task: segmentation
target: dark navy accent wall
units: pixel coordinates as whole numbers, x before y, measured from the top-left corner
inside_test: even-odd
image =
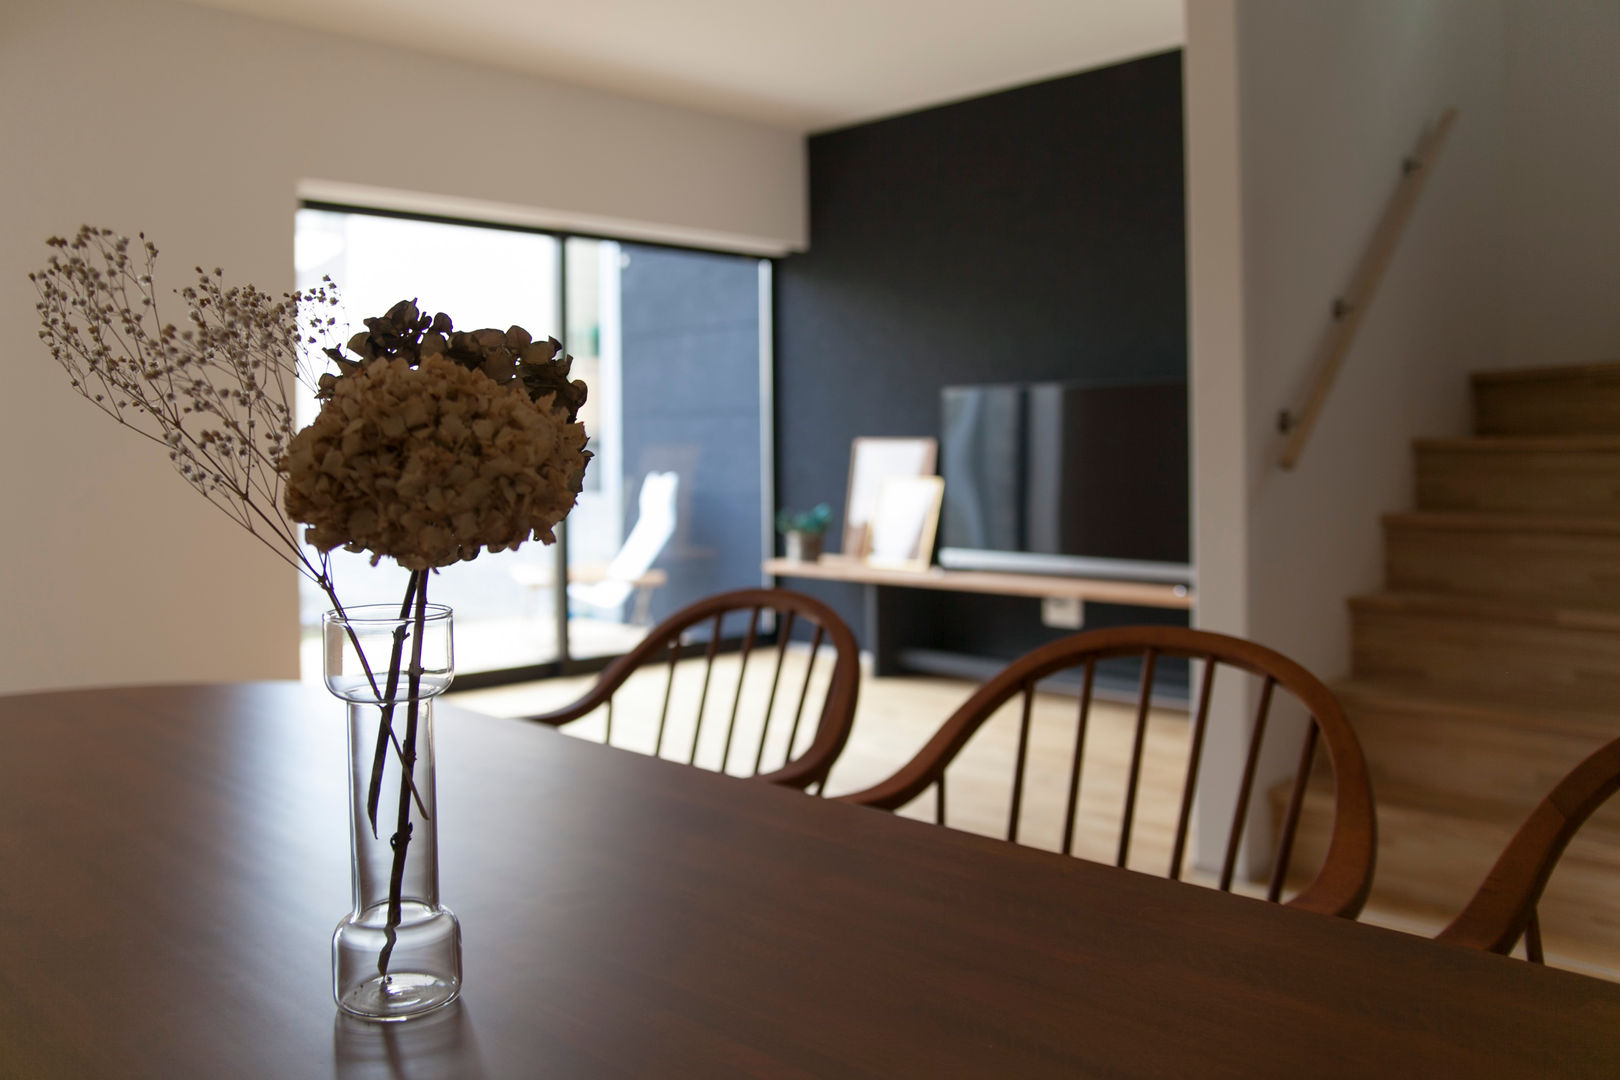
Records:
[[[620,281],[623,428],[629,509],[626,530],[633,526],[641,479],[650,471],[675,470],[679,475],[677,532],[656,564],[669,572],[669,583],[653,593],[652,613],[656,620],[706,595],[760,583],[762,548],[761,431],[758,261],[751,258],[624,244]]]
[[[782,260],[776,275],[776,398],[778,505],[801,508],[826,500],[842,511],[851,439],[859,435],[939,435],[941,387],[958,383],[1076,379],[1119,382],[1185,379],[1187,372],[1181,53],[1176,51],[943,107],[815,136],[809,142],[811,239],[809,252]],[[932,627],[930,647],[1007,656],[1063,633],[1040,626],[1037,602],[916,593],[916,623]],[[797,580],[787,584],[823,596],[856,628],[863,620],[859,588]],[[1175,613],[1091,607],[1091,624],[1185,619]]]

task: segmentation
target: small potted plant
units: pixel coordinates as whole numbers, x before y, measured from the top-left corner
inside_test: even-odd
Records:
[[[823,502],[810,510],[801,512],[782,510],[776,516],[776,526],[785,538],[785,558],[800,561],[815,561],[821,553],[823,535],[831,522],[831,508]]]

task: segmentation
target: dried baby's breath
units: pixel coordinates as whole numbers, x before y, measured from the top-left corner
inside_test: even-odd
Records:
[[[577,413],[586,396],[585,384],[568,378],[571,361],[554,339],[536,343],[522,327],[456,332],[445,313],[430,318],[403,300],[349,341],[355,360],[329,347],[339,372],[310,379],[302,364],[304,351],[334,330],[337,296],[329,281],[312,290],[275,298],[250,286],[225,286],[222,271],[197,269],[197,282],[163,301],[182,309],[181,325],[163,322],[153,275],[158,249],[142,234],[139,246],[107,229],[83,225],[72,239],[52,238],[48,265],[30,277],[39,292],[43,339],[77,391],[120,423],[164,446],[180,475],[206,498],[321,587],[341,612],[328,561],[334,547],[392,557],[413,571],[434,568],[538,538],[548,543],[580,490],[588,455]],[[293,385],[301,378],[325,402],[316,423],[294,437]],[[300,542],[301,520],[314,553]]]
[[[47,244],[55,250],[42,270],[29,275],[39,293],[40,337],[68,374],[73,388],[119,423],[164,446],[178,473],[208,500],[331,594],[331,583],[325,558],[311,558],[298,542],[296,526],[281,512],[281,460],[294,432],[293,388],[299,377],[301,349],[332,329],[336,296],[328,281],[314,290],[274,297],[252,286],[224,285],[222,270],[196,267],[196,284],[160,297],[153,278],[158,248],[142,234],[138,245],[108,229],[85,225],[70,239],[52,237]],[[179,325],[161,320],[160,308],[179,309]]]

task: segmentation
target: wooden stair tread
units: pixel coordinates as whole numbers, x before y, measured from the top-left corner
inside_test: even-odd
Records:
[[[1438,792],[1401,784],[1385,783],[1375,792],[1381,833],[1386,823],[1393,829],[1397,820],[1420,822],[1425,819],[1443,821],[1446,831],[1478,831],[1496,853],[1529,815],[1539,800],[1509,800],[1466,796],[1452,792]],[[1620,820],[1611,814],[1598,814],[1589,819],[1581,834],[1586,846],[1612,850],[1620,867]],[[1331,820],[1334,802],[1332,790],[1314,787],[1308,792],[1304,812],[1320,820]],[[1272,794],[1273,802],[1286,801],[1291,789],[1290,783],[1281,783]]]
[[[1620,714],[1565,708],[1517,705],[1495,701],[1473,700],[1437,693],[1432,686],[1421,684],[1409,685],[1388,679],[1346,679],[1335,683],[1333,689],[1349,712],[1358,707],[1393,709],[1410,712],[1425,712],[1453,719],[1505,728],[1547,731],[1591,739],[1593,749],[1620,734]]]
[[[1620,453],[1620,435],[1606,435],[1580,434],[1576,435],[1508,435],[1449,437],[1421,437],[1413,440],[1413,447],[1420,452],[1513,453]]]
[[[1387,818],[1438,817],[1462,823],[1477,823],[1498,832],[1501,828],[1516,829],[1533,808],[1533,802],[1468,797],[1452,793],[1438,792],[1405,785],[1386,783],[1380,785],[1375,793],[1381,830]],[[1331,816],[1333,803],[1332,790],[1313,788],[1307,795],[1307,809]],[[1286,799],[1292,787],[1286,783],[1277,785],[1273,798]]]
[[[1610,360],[1571,365],[1486,370],[1473,373],[1470,380],[1476,385],[1485,384],[1570,381],[1584,381],[1589,379],[1611,377],[1620,382],[1620,361]]]
[[[1384,591],[1352,597],[1348,602],[1352,609],[1401,613],[1449,618],[1555,626],[1567,629],[1582,629],[1603,632],[1620,632],[1620,612],[1528,603],[1520,600],[1463,594]]]
[[[1540,702],[1506,705],[1499,695],[1477,695],[1465,701],[1458,694],[1381,679],[1353,687],[1341,685],[1335,688],[1362,748],[1375,789],[1380,794],[1390,785],[1507,801],[1522,809],[1532,806],[1588,755],[1620,734],[1620,715],[1547,708]]]
[[[1385,590],[1493,598],[1504,603],[1579,610],[1620,611],[1620,517],[1608,512],[1576,519],[1560,513],[1538,512],[1533,505],[1517,512],[1454,509],[1386,515],[1384,519]]]
[[[1554,706],[1576,710],[1609,711],[1620,701],[1620,610],[1587,610],[1540,604],[1532,597],[1514,598],[1412,591],[1379,593],[1350,599],[1352,669],[1357,677],[1429,685],[1435,693],[1488,702],[1510,701],[1528,707]]]
[[[1459,511],[1428,511],[1414,510],[1384,514],[1383,521],[1388,526],[1441,531],[1474,532],[1508,532],[1620,536],[1620,518],[1586,517],[1566,517],[1532,513],[1520,514]]]
[[[1516,802],[1485,799],[1473,799],[1451,793],[1439,794],[1408,786],[1384,784],[1375,793],[1379,816],[1379,837],[1381,849],[1386,842],[1432,847],[1438,841],[1442,846],[1433,850],[1436,858],[1456,854],[1479,864],[1479,873],[1470,877],[1469,894],[1484,879],[1484,874],[1540,800]],[[1610,812],[1601,812],[1590,819],[1578,837],[1583,862],[1612,863],[1616,872],[1620,872],[1620,818]],[[1325,833],[1332,820],[1334,797],[1329,787],[1314,784],[1307,792],[1301,814],[1301,828]],[[1267,792],[1274,810],[1285,805],[1292,788],[1286,782]],[[1382,874],[1375,878],[1375,889],[1393,884]],[[1478,846],[1465,855],[1458,845]]]

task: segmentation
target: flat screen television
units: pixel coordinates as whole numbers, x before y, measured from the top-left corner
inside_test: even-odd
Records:
[[[943,389],[940,465],[945,484],[940,533],[939,563],[951,568],[1009,570],[1190,584],[1188,402],[1185,381],[1128,384],[1034,383],[951,386]]]

